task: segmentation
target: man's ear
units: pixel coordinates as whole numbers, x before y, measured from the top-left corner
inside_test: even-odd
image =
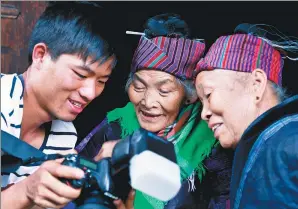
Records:
[[[259,103],[262,99],[265,93],[266,88],[268,80],[267,79],[267,75],[264,71],[264,70],[257,68],[252,73],[252,79],[253,91],[255,98],[256,103]]]
[[[35,45],[32,52],[32,65],[34,65],[34,67],[39,69],[41,65],[47,57],[48,55],[49,57],[49,52],[47,47],[46,44],[43,43],[39,43]]]

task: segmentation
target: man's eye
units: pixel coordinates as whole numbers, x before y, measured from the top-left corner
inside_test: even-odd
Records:
[[[86,76],[80,74],[75,71],[73,71],[78,77],[82,78],[86,78]]]
[[[98,83],[103,85],[107,82],[103,81],[100,81],[99,79]]]
[[[211,93],[207,94],[206,93],[206,97],[208,100],[211,95]]]

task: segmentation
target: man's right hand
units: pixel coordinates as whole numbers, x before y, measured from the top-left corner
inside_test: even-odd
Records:
[[[84,177],[84,173],[81,169],[69,167],[70,166],[61,165],[62,159],[54,161],[48,161],[42,164],[36,171],[21,182],[19,182],[23,184],[24,192],[29,200],[35,204],[41,207],[48,208],[61,208],[71,201],[75,199],[80,195],[81,189],[76,189],[69,186],[59,180],[60,178],[73,179],[80,179]]]

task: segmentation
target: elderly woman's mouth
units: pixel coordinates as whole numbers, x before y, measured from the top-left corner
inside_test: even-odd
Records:
[[[154,121],[158,119],[162,114],[159,114],[151,113],[140,110],[139,112],[143,120],[150,121]]]

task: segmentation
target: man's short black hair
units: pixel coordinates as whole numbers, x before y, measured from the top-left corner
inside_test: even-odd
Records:
[[[29,44],[29,65],[32,65],[32,55],[35,44],[43,43],[47,46],[52,59],[55,60],[62,54],[78,54],[85,62],[88,57],[92,58],[92,62],[102,61],[103,62],[113,55],[113,49],[110,44],[108,38],[110,37],[108,33],[109,29],[109,19],[106,11],[96,3],[84,2],[80,2],[58,2],[50,3],[38,20],[33,30]]]

